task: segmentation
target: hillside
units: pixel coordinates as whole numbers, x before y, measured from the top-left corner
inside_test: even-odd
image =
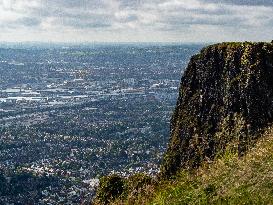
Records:
[[[273,198],[272,181],[271,177],[273,169],[272,153],[273,147],[271,128],[273,120],[273,43],[254,43],[247,42],[243,43],[225,43],[212,45],[205,48],[198,54],[192,57],[182,78],[176,107],[171,120],[170,141],[161,167],[161,171],[156,180],[144,175],[137,175],[124,179],[118,176],[109,176],[101,179],[97,195],[97,202],[104,204],[114,201],[119,204],[143,204],[147,203],[156,204],[205,204],[218,203],[239,204],[250,203],[259,204],[263,203],[268,204]]]
[[[262,139],[259,140],[255,147],[250,150],[246,156],[239,159],[236,154],[227,152],[224,156],[218,159],[213,164],[205,164],[192,174],[186,171],[180,173],[175,180],[168,181],[165,185],[160,185],[150,201],[147,201],[148,204],[226,204],[272,204],[273,198],[273,128],[269,128],[265,133]]]
[[[129,195],[119,198],[110,204],[149,204],[158,205],[185,204],[189,205],[200,204],[265,204],[271,204],[273,200],[273,128],[269,128],[255,146],[244,157],[238,158],[237,154],[226,152],[225,155],[211,163],[205,163],[199,168],[192,172],[184,170],[180,172],[171,179],[158,181],[155,183],[144,186],[140,189],[132,191]]]

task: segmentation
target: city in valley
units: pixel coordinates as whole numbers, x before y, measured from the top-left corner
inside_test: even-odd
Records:
[[[106,174],[115,173],[125,176],[138,172],[145,172],[152,175],[158,173],[160,163],[168,141],[169,131],[169,121],[176,102],[181,74],[191,55],[197,52],[202,46],[196,45],[154,44],[135,45],[131,44],[125,44],[55,45],[49,46],[41,44],[25,44],[21,45],[1,45],[0,55],[0,178],[6,186],[0,188],[1,195],[0,203],[72,204],[87,203],[92,199],[99,177]]]

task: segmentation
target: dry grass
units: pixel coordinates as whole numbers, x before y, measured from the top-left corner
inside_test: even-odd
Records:
[[[183,171],[172,180],[165,181],[161,181],[156,185],[149,185],[140,190],[138,193],[130,193],[126,199],[119,199],[111,204],[139,204],[137,205],[145,204],[160,205],[183,204],[187,205],[196,204],[237,204],[273,204],[273,128],[268,128],[265,132],[263,137],[258,141],[254,148],[251,149],[246,156],[240,158],[235,154],[231,153],[227,153],[222,157],[211,163],[206,163],[195,172],[190,174],[189,171]]]
[[[195,174],[190,174],[184,170],[177,179],[171,182],[161,190],[158,191],[154,199],[152,199],[148,204],[273,204],[273,128],[270,128],[265,131],[264,135],[257,143],[254,148],[249,151],[247,155],[239,159],[236,154],[228,153],[211,164],[205,164]]]

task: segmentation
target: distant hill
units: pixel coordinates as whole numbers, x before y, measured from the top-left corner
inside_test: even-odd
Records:
[[[273,173],[273,146],[271,126],[273,119],[273,44],[269,43],[222,43],[206,47],[198,54],[192,57],[182,79],[177,104],[171,122],[171,135],[167,151],[165,155],[160,174],[156,180],[143,175],[133,176],[127,180],[116,176],[102,177],[97,196],[97,203],[106,204],[114,201],[115,204],[214,204],[267,204],[273,201],[272,179],[269,173]]]

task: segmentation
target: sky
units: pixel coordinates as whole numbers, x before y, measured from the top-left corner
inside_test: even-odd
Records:
[[[273,0],[0,0],[0,42],[23,42],[27,41],[48,42],[70,42],[74,43],[81,42],[172,42],[191,43],[210,42],[233,41],[271,41],[273,38]]]

